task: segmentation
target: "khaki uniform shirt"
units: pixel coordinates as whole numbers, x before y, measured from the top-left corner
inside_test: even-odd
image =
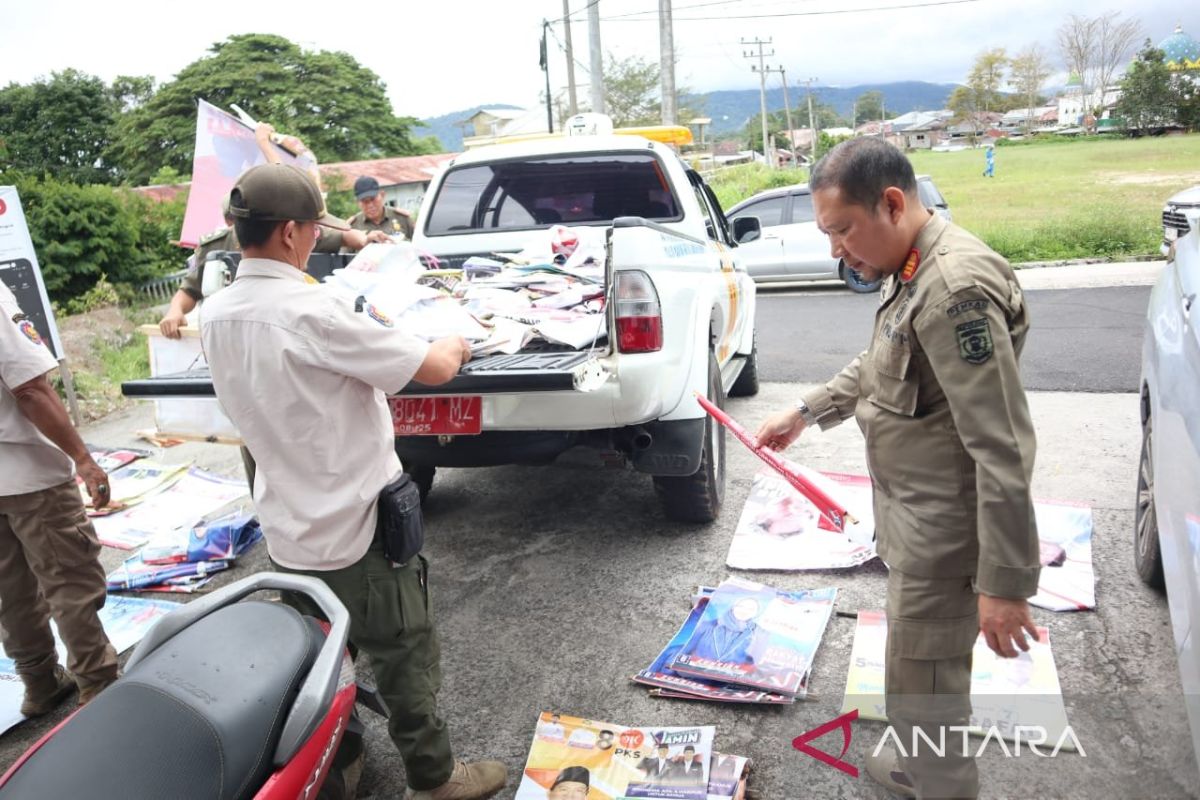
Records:
[[[272,560],[292,569],[331,570],[353,565],[366,553],[375,532],[377,495],[402,469],[394,450],[393,424],[383,392],[395,393],[410,381],[426,356],[429,344],[391,326],[390,319],[368,306],[365,313],[355,313],[353,304],[324,285],[309,283],[304,273],[280,261],[243,257],[234,283],[206,301],[201,311],[201,337],[217,397],[257,461],[254,496]]]
[[[192,263],[181,284],[181,290],[197,301],[203,299],[202,287],[204,265],[210,252],[219,251],[240,251],[240,245],[233,227],[224,227],[217,230],[201,238],[199,245],[195,251]]]
[[[810,392],[803,398],[824,429],[855,414],[865,436],[874,495],[878,554],[891,568],[925,577],[974,577],[977,591],[1000,597],[1023,598],[1035,595],[1039,571],[1039,548],[1030,487],[1035,451],[1035,435],[1017,363],[1028,327],[1028,316],[1021,290],[1008,263],[970,234],[934,214],[917,237],[918,267],[907,282],[897,273],[885,281],[870,347],[824,387]]]
[[[411,216],[407,212],[399,210],[392,206],[385,205],[383,211],[383,217],[379,223],[373,223],[369,221],[361,210],[347,221],[352,228],[366,232],[375,231],[382,231],[391,236],[401,233],[407,240],[412,241],[414,227]]]
[[[183,279],[180,288],[195,300],[202,300],[203,269],[209,253],[216,251],[240,251],[241,247],[233,227],[219,229],[202,238],[187,273]],[[312,252],[327,253],[337,253],[341,247],[343,242],[342,232],[332,229],[322,228],[322,232]]]
[[[57,368],[57,363],[37,332],[32,322],[26,319],[10,289],[0,281],[0,410],[0,484],[0,496],[24,494],[60,485],[74,477],[74,464],[70,457],[44,436],[22,412],[13,393],[14,389]]]

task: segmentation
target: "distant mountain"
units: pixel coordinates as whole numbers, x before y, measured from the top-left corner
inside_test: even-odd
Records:
[[[867,91],[877,90],[883,93],[886,114],[890,118],[915,110],[935,110],[943,108],[956,84],[937,84],[914,81],[880,84],[868,84],[845,87],[813,87],[814,99],[833,106],[841,116],[849,117],[856,99]],[[708,135],[715,137],[742,131],[749,120],[759,113],[760,106],[758,89],[722,90],[696,94],[686,99],[690,107],[696,108],[713,121]],[[484,108],[520,108],[509,104],[498,103],[480,105],[421,121],[413,130],[414,136],[437,135],[448,152],[462,150],[462,128],[457,124]],[[767,90],[766,96],[768,112],[784,109],[782,87]],[[806,91],[792,87],[789,91],[789,100],[794,110],[806,101]]]
[[[414,127],[412,133],[414,137],[423,137],[431,134],[437,136],[442,143],[446,152],[457,152],[463,150],[462,139],[462,128],[457,124],[485,108],[515,109],[521,107],[503,103],[493,103],[474,106],[460,111],[453,112],[432,118],[420,120],[418,126]]]
[[[833,106],[841,116],[849,118],[856,99],[867,91],[881,91],[884,97],[885,114],[890,118],[915,110],[925,111],[942,109],[956,84],[938,84],[916,81],[880,84],[868,84],[845,87],[813,87],[814,99]],[[692,104],[713,120],[710,132],[715,137],[743,130],[748,121],[760,112],[759,90],[754,89],[740,90],[721,90],[695,95]],[[766,92],[768,113],[784,109],[783,89],[777,87]],[[788,92],[791,108],[796,109],[808,101],[806,90],[791,87]]]

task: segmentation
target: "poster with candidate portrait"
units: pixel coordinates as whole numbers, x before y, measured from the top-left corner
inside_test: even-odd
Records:
[[[516,800],[615,800],[619,798],[645,798],[649,800],[706,800],[715,731],[714,726],[666,727],[631,727],[544,711],[539,717],[529,755],[515,796]]]

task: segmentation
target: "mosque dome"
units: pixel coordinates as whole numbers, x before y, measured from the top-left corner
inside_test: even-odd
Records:
[[[1173,69],[1200,69],[1200,42],[1182,31],[1182,27],[1177,25],[1173,33],[1168,37],[1158,44],[1158,48],[1164,52],[1166,64]]]

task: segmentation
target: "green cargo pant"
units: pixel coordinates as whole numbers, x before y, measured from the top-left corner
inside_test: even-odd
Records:
[[[297,570],[274,564],[278,571],[312,576],[325,582],[345,605],[351,618],[349,638],[353,646],[368,655],[379,692],[390,713],[389,733],[405,764],[408,785],[417,791],[437,788],[450,779],[454,763],[447,727],[437,713],[436,696],[441,686],[440,651],[428,593],[428,563],[422,555],[394,568],[383,556],[381,545],[375,541],[361,560],[347,567],[331,571]],[[302,613],[323,619],[319,609],[308,598],[288,593],[283,599]]]
[[[900,760],[920,798],[976,798],[979,790],[978,770],[968,744],[964,753],[962,733],[949,730],[951,726],[968,726],[971,712],[970,695],[972,652],[979,630],[977,598],[970,577],[948,578],[927,578],[889,570],[887,593],[888,632],[886,649],[885,686],[888,720],[908,755]],[[944,756],[934,754],[924,738],[917,738],[916,757],[913,748],[915,727],[936,744],[945,740]]]

